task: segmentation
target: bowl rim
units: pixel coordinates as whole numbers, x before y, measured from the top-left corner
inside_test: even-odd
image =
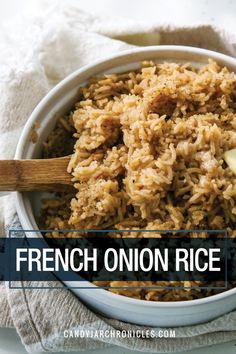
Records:
[[[84,73],[90,69],[109,62],[114,59],[123,60],[132,55],[135,63],[135,54],[142,53],[147,53],[147,55],[156,52],[188,53],[189,55],[194,54],[199,55],[204,58],[209,58],[226,63],[230,66],[235,67],[235,73],[236,71],[236,59],[224,54],[209,50],[195,47],[176,45],[159,45],[157,46],[149,46],[129,49],[95,61],[74,71],[62,80],[46,94],[34,109],[24,126],[18,142],[15,154],[14,159],[21,159],[26,145],[28,144],[27,138],[34,122],[36,121],[39,114],[52,99],[69,83],[83,73]],[[146,306],[151,308],[156,307],[156,308],[175,307],[181,308],[205,304],[224,299],[236,294],[236,287],[217,294],[198,299],[191,300],[171,301],[148,301],[129,297],[113,293],[97,286],[87,281],[86,282],[89,286],[86,288],[78,288],[83,291],[89,288],[96,290],[99,294],[107,297],[116,298],[118,301],[129,304]],[[24,229],[29,231],[33,230],[32,223],[26,211],[24,204],[24,193],[15,192],[16,209],[21,223]],[[69,282],[63,282],[64,284]]]

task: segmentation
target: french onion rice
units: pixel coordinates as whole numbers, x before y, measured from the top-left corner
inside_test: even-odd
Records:
[[[70,114],[60,119],[44,145],[44,157],[60,156],[73,153],[67,170],[72,175],[74,185],[77,191],[75,195],[59,195],[55,199],[45,200],[42,207],[46,227],[54,230],[53,235],[58,236],[58,229],[111,229],[124,230],[141,229],[139,233],[120,232],[118,237],[150,237],[144,230],[210,229],[227,230],[229,237],[236,237],[236,177],[224,161],[223,156],[225,151],[236,148],[236,80],[234,74],[211,60],[199,69],[188,64],[144,62],[139,70],[120,74],[112,74],[93,79],[84,87],[80,88],[78,102]],[[216,290],[185,289],[179,290],[156,289],[148,290],[145,286],[156,285],[154,282],[114,282],[107,283],[111,286],[138,285],[143,288],[131,289],[113,289],[117,293],[141,299],[170,301],[192,299],[213,294]],[[73,231],[66,236],[73,237]]]

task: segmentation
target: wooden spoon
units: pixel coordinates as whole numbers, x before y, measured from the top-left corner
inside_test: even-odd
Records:
[[[67,171],[67,167],[71,156],[57,158],[47,159],[17,160],[4,160],[0,161],[0,191],[48,191],[52,192],[69,191],[73,191],[74,189],[72,181],[71,182],[72,176]]]

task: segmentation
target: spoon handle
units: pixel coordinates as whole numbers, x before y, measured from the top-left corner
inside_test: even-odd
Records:
[[[72,176],[67,172],[67,168],[70,158],[71,157],[67,156],[61,158],[43,159],[21,160],[0,160],[0,191],[52,191],[50,192],[57,191],[57,192],[64,191],[73,191]]]

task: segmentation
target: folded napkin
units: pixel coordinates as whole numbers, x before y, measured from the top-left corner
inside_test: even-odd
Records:
[[[1,27],[0,38],[0,112],[0,158],[13,158],[16,145],[23,126],[36,105],[52,86],[76,69],[96,59],[104,57],[137,45],[175,44],[196,46],[210,49],[236,56],[236,36],[224,33],[221,29],[204,26],[185,28],[160,27],[125,19],[96,17],[85,13],[76,6],[66,2],[66,6],[51,0],[49,6],[31,17],[17,18]],[[194,326],[176,328],[176,338],[111,338],[70,338],[63,338],[64,330],[82,329],[91,331],[100,330],[134,330],[147,328],[105,318],[94,313],[59,282],[55,282],[55,286],[60,285],[62,289],[13,289],[9,289],[7,284],[0,284],[0,327],[15,327],[27,351],[72,351],[102,348],[112,344],[145,352],[175,352],[236,339],[236,311],[208,323]],[[8,227],[21,228],[16,214],[13,195],[0,198],[0,231],[2,235]],[[157,334],[159,329],[155,327]]]

